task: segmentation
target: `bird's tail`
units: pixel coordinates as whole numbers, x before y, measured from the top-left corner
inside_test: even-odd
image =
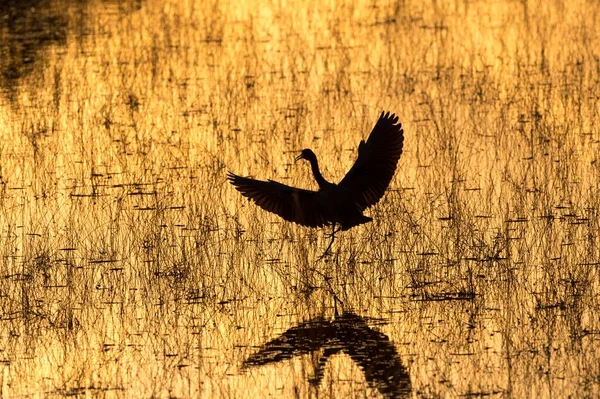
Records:
[[[359,215],[361,216],[350,221],[343,222],[341,225],[341,230],[344,231],[356,226],[366,223],[371,222],[373,218],[363,215]]]

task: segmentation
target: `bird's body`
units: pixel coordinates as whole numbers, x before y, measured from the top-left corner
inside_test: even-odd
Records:
[[[362,211],[356,202],[352,199],[352,193],[342,186],[328,182],[325,187],[320,187],[320,194],[318,198],[327,200],[322,204],[326,209],[331,223],[336,223],[341,226],[341,230],[345,230],[358,225],[372,221],[372,218],[363,215]]]
[[[367,141],[361,140],[358,150],[358,157],[352,168],[337,185],[324,179],[320,171],[317,159],[313,151],[305,148],[295,160],[304,159],[310,162],[313,175],[319,187],[318,191],[306,190],[285,185],[271,180],[265,181],[257,180],[229,173],[228,178],[238,191],[264,209],[280,216],[286,220],[310,227],[318,227],[339,224],[342,231],[373,220],[363,214],[364,210],[378,202],[382,197],[394,174],[403,148],[403,127],[398,123],[398,117],[393,114],[382,112]]]

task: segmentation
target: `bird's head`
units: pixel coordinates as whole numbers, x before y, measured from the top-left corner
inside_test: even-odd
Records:
[[[316,159],[316,157],[313,151],[309,149],[303,149],[300,154],[300,155],[295,158],[295,162],[302,159],[309,160],[309,161],[312,159]]]

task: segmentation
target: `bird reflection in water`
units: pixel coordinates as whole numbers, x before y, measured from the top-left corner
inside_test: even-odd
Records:
[[[249,357],[243,364],[244,368],[259,366],[278,362],[323,349],[323,353],[318,362],[318,366],[314,378],[309,382],[318,386],[323,378],[325,366],[329,357],[340,352],[348,355],[361,369],[368,384],[376,389],[386,398],[396,398],[407,397],[411,391],[410,377],[406,369],[403,365],[395,347],[386,335],[367,326],[366,319],[351,312],[346,312],[341,316],[332,321],[321,317],[302,323],[289,329],[278,337],[266,343],[259,352]]]

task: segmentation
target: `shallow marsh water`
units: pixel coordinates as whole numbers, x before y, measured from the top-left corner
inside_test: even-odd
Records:
[[[0,4],[0,391],[3,397],[552,397],[597,397],[600,393],[600,27],[600,6],[592,2],[431,2],[405,1],[301,2],[85,1],[33,0]],[[307,165],[292,163],[299,150],[310,146],[318,155],[325,177],[338,182],[353,163],[359,139],[366,137],[382,109],[398,113],[405,129],[405,147],[397,174],[382,201],[367,212],[375,221],[338,235],[330,256],[318,260],[328,243],[327,232],[291,225],[245,201],[225,180],[226,171],[315,188]]]

